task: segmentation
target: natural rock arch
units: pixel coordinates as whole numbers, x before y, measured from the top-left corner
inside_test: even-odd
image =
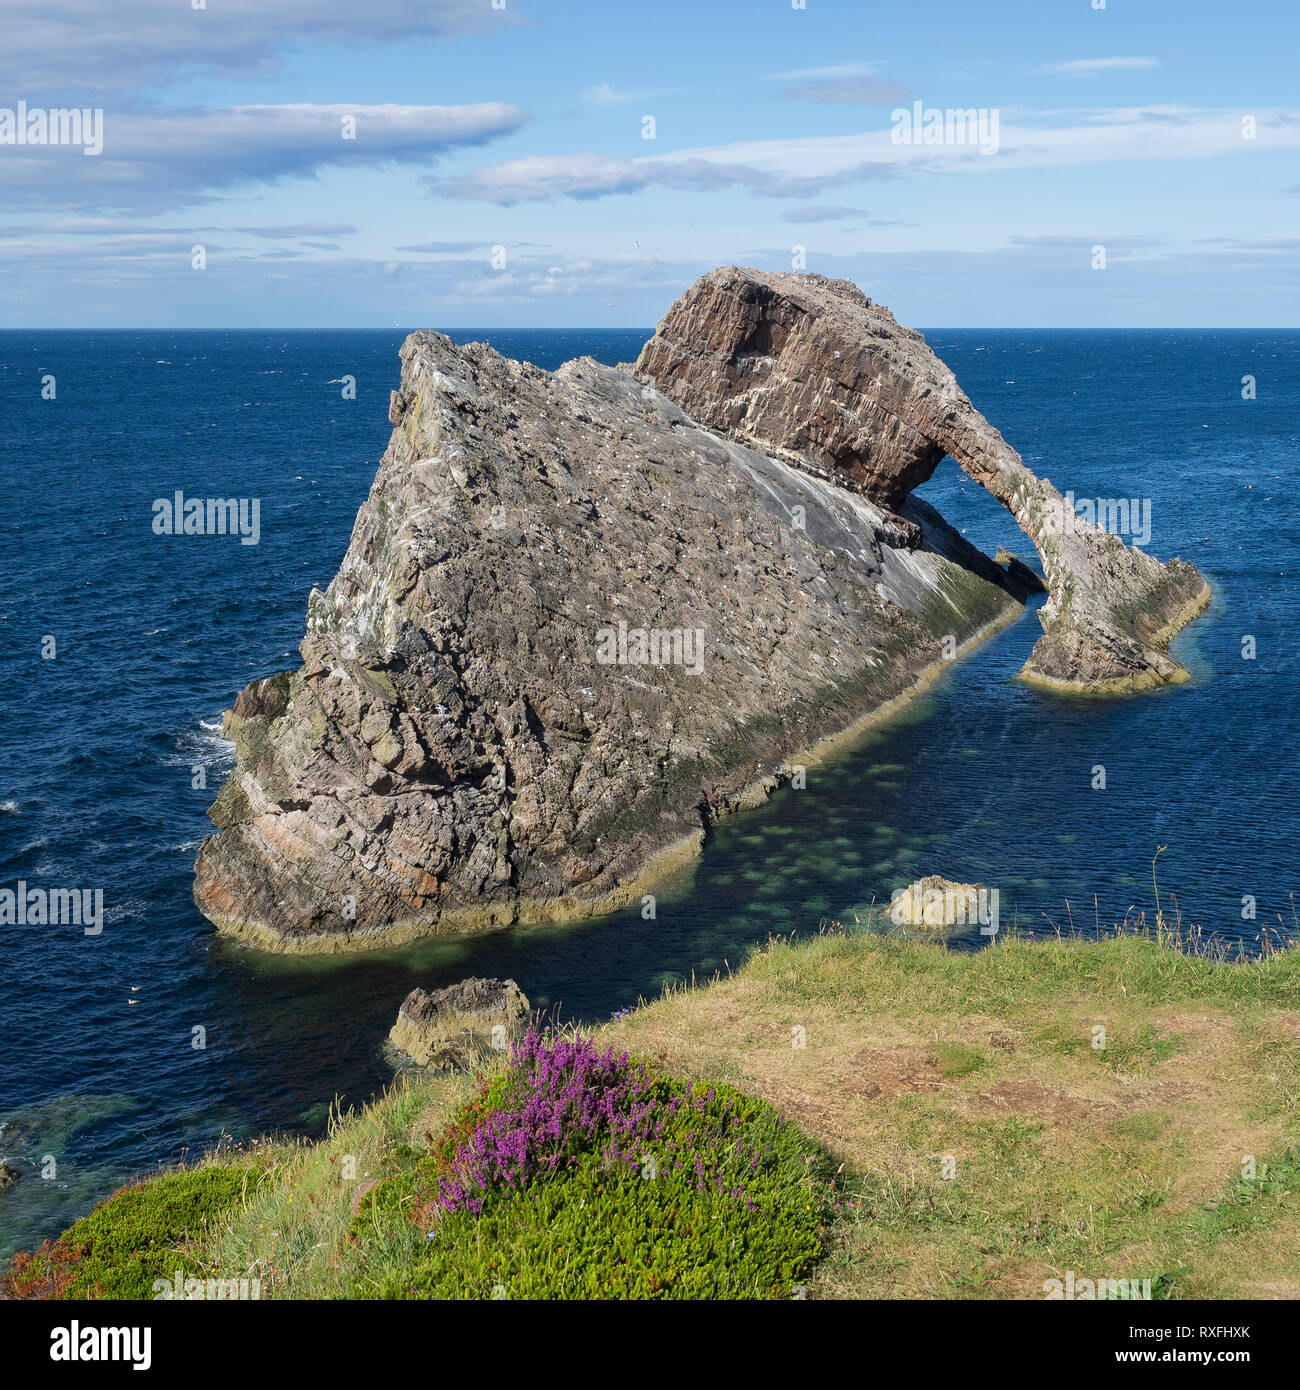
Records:
[[[1009,510],[1038,551],[1049,596],[1039,614],[1044,632],[1021,673],[1024,680],[1054,688],[1102,694],[1139,690],[1186,679],[1187,672],[1163,650],[1169,639],[1209,603],[1210,589],[1195,567],[1179,559],[1163,563],[1079,518],[1048,479],[1038,478],[972,403],[918,332],[904,327],[851,283],[814,274],[773,273],[725,266],[702,277],[670,309],[638,360],[635,369],[699,420],[839,481],[893,510],[949,456]]]

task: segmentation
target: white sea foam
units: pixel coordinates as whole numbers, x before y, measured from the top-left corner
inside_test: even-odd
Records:
[[[149,907],[149,903],[142,899],[130,899],[124,902],[114,905],[105,909],[103,919],[106,924],[111,924],[141,915]]]
[[[198,729],[183,731],[173,736],[175,751],[161,758],[162,765],[170,767],[210,767],[233,763],[235,752],[235,743],[220,734],[221,723],[200,720]]]

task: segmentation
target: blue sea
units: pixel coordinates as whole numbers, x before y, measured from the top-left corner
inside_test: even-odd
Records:
[[[198,1152],[223,1136],[321,1132],[330,1104],[364,1102],[393,1076],[380,1046],[406,992],[472,974],[514,976],[535,1003],[566,1019],[599,1020],[672,982],[724,971],[772,933],[806,932],[928,871],[999,887],[1002,919],[1041,934],[1097,930],[1153,910],[1152,857],[1166,908],[1234,951],[1293,939],[1300,798],[1300,591],[1297,572],[1300,333],[1277,331],[933,331],[927,336],[974,400],[1034,468],[1080,498],[1150,498],[1151,553],[1193,559],[1215,586],[1214,606],[1172,648],[1194,675],[1188,686],[1100,704],[1041,694],[1013,680],[1040,630],[1032,611],[956,665],[897,720],[811,772],[808,787],[722,824],[697,862],[664,888],[654,922],[630,912],[584,924],[511,930],[350,958],[268,958],[219,940],[191,903],[191,865],[232,750],[218,735],[220,715],[246,681],[295,664],[308,591],[332,578],[388,437],[388,391],[398,383],[399,332],[0,332],[0,623],[0,884],[102,889],[106,925],[94,938],[73,927],[0,925],[0,1156],[22,1175],[0,1199],[0,1257],[58,1232],[126,1177]],[[175,493],[260,498],[260,542],[154,535],[152,502]],[[632,360],[649,331],[496,331],[458,334],[549,368],[584,352],[608,362]],[[947,461],[923,494],[979,546],[1033,553],[1009,516]]]

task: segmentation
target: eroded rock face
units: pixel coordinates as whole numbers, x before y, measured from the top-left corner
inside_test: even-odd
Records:
[[[209,813],[221,832],[204,843],[196,864],[195,901],[221,929],[275,950],[353,950],[426,934],[587,915],[637,901],[658,872],[696,851],[711,819],[761,798],[806,750],[906,691],[955,639],[959,644],[1020,611],[1010,579],[915,498],[893,519],[868,498],[710,431],[632,373],[580,359],[551,374],[433,333],[415,333],[402,346],[402,379],[390,412],[395,428],[336,578],[310,599],[301,669],[249,687],[228,723],[238,763]]]
[[[1210,590],[1197,569],[1177,558],[1166,565],[1078,518],[1049,481],[1037,478],[974,406],[919,333],[903,327],[851,283],[811,274],[769,273],[727,266],[704,276],[673,305],[638,360],[637,371],[700,421],[842,482],[896,510],[947,454],[1010,510],[1038,550],[1050,597],[1039,612],[1044,631],[1021,674],[1027,681],[1083,693],[1117,693],[1185,679],[1187,672],[1163,651],[1171,636],[1206,607]]]
[[[417,988],[404,999],[388,1040],[420,1067],[454,1063],[476,1049],[494,1045],[494,1030],[500,1030],[495,1039],[502,1043],[526,1024],[531,1013],[528,1000],[514,980],[471,978],[432,992]]]
[[[260,718],[266,720],[274,719],[284,712],[287,705],[289,686],[289,672],[251,682],[241,691],[232,708],[224,712],[222,722],[222,733],[225,738],[233,739],[238,728],[250,719]]]

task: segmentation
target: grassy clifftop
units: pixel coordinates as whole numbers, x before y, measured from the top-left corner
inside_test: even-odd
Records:
[[[1234,965],[1183,954],[1145,938],[998,944],[974,956],[872,936],[829,934],[799,943],[771,942],[732,977],[675,992],[597,1030],[580,1066],[599,1100],[621,1140],[612,1146],[599,1118],[559,1127],[565,1159],[549,1168],[535,1139],[576,1094],[563,1064],[485,1058],[482,1074],[409,1078],[363,1112],[338,1118],[319,1144],[277,1145],[208,1162],[213,1202],[158,1202],[152,1229],[137,1194],[161,1189],[164,1178],[112,1199],[48,1250],[16,1260],[9,1291],[38,1296],[95,1283],[109,1296],[139,1296],[144,1274],[259,1280],[261,1297],[734,1297],[1043,1298],[1051,1280],[1149,1280],[1153,1297],[1300,1298],[1294,1252],[1300,1241],[1300,952]],[[645,1059],[644,1081],[600,1068],[609,1051]],[[533,1154],[515,1176],[531,1185],[524,1201],[501,1175],[520,1151]],[[256,1179],[233,1183],[229,1171],[248,1167]],[[581,1258],[565,1255],[581,1229]]]

